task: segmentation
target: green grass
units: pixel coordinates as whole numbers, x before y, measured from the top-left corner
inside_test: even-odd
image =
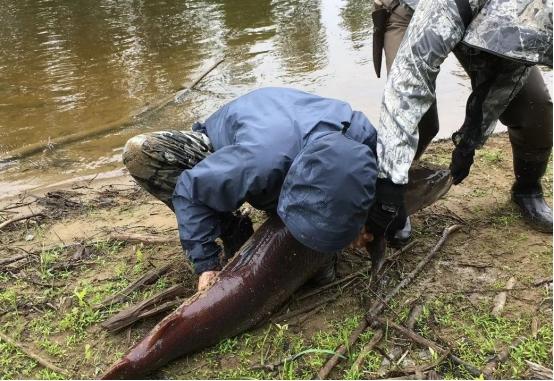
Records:
[[[512,319],[492,316],[489,312],[491,307],[485,304],[475,307],[461,309],[461,305],[468,305],[463,296],[455,296],[450,299],[441,300],[437,299],[428,306],[429,310],[428,318],[432,314],[436,322],[440,325],[441,329],[451,332],[451,336],[458,338],[454,341],[455,350],[459,357],[478,368],[482,368],[495,353],[514,342],[519,336],[528,337],[525,341],[510,352],[510,358],[505,365],[497,370],[495,376],[502,378],[521,378],[526,368],[524,359],[542,364],[552,364],[550,350],[552,346],[552,327],[551,323],[541,327],[537,339],[529,338],[531,316],[524,316]],[[451,363],[452,370],[446,374],[447,378],[473,378],[461,367],[454,368]],[[431,335],[432,331],[428,331],[425,335]]]

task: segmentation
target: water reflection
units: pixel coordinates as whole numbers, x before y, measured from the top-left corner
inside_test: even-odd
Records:
[[[321,21],[321,17],[320,0],[314,0],[297,1],[289,0],[282,0],[274,3],[275,21],[278,27],[277,41],[276,45],[282,58],[284,68],[291,75],[296,75],[321,69],[327,64],[327,43],[325,31],[325,27]]]
[[[18,147],[94,128],[122,119],[190,82],[220,57],[226,61],[213,72],[180,105],[171,105],[123,130],[61,148],[50,153],[33,157],[0,169],[0,194],[19,189],[25,184],[56,181],[65,177],[120,168],[119,155],[125,140],[138,132],[171,128],[186,129],[197,119],[203,119],[226,101],[259,86],[293,86],[348,101],[376,122],[384,79],[378,80],[374,77],[371,60],[371,2],[362,0],[140,0],[0,0],[0,154]],[[439,115],[444,126],[456,127],[463,116],[468,84],[455,60],[448,60],[439,76],[438,90],[441,109],[449,112]],[[443,136],[450,134],[448,129],[443,129]]]
[[[364,0],[346,0],[342,8],[340,14],[342,19],[341,24],[344,28],[350,32],[350,37],[354,49],[359,49],[370,41],[368,38],[371,34],[372,28],[372,18],[367,16],[370,15],[373,9],[372,2]]]

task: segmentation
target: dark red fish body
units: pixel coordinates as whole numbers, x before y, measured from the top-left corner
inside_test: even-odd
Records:
[[[268,317],[321,268],[327,260],[327,255],[312,250],[304,246],[295,239],[276,215],[268,219],[253,235],[220,273],[217,279],[209,289],[190,298],[153,328],[150,333],[121,360],[111,367],[101,378],[106,379],[140,378],[177,358],[216,344],[223,339],[237,335],[249,329]],[[419,196],[413,199],[407,196],[408,210],[413,211],[429,205],[445,194],[451,184],[447,171],[433,171],[425,169],[410,173],[413,183],[410,191]]]
[[[237,335],[252,327],[267,317],[284,302],[322,266],[326,255],[309,249],[295,240],[278,217],[274,215],[262,225],[219,275],[218,279],[207,291],[197,294],[185,302],[174,312],[161,321],[152,331],[119,362],[112,367],[102,378],[106,379],[125,378],[136,378],[160,367],[172,360],[185,354],[191,353],[215,344],[225,338]]]

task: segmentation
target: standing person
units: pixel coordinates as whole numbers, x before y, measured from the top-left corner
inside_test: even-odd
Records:
[[[511,188],[512,199],[518,206],[524,218],[538,231],[552,232],[552,211],[544,199],[540,181],[546,170],[552,147],[552,101],[536,63],[552,67],[552,2],[547,0],[375,0],[374,23],[374,64],[379,76],[382,51],[384,47],[388,77],[382,101],[377,148],[379,171],[376,189],[376,201],[370,211],[368,219],[369,230],[378,235],[386,234],[391,241],[406,241],[409,237],[410,225],[403,211],[403,193],[412,161],[420,156],[439,130],[435,94],[435,82],[441,64],[449,53],[453,52],[471,79],[472,92],[467,101],[465,120],[462,126],[453,136],[454,148],[450,167],[454,184],[460,184],[469,173],[476,150],[484,144],[499,120],[507,126],[512,147],[515,182]]]
[[[253,232],[251,219],[234,212],[246,201],[256,208],[278,214],[291,233],[300,243],[327,256],[329,260],[316,276],[316,283],[330,282],[334,277],[335,253],[349,245],[360,234],[373,199],[377,169],[375,157],[376,131],[363,113],[352,110],[347,103],[285,88],[263,88],[246,94],[223,106],[203,123],[196,123],[191,131],[166,131],[139,135],[129,140],[124,149],[123,160],[130,173],[140,185],[171,208],[176,214],[181,242],[199,277],[198,290],[205,288],[221,268],[220,257],[231,258]],[[223,248],[215,241],[221,237]]]

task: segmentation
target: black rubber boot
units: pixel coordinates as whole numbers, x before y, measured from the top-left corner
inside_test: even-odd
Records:
[[[336,279],[336,273],[335,269],[337,260],[337,254],[330,254],[329,261],[324,265],[322,267],[310,281],[311,284],[315,286],[322,286],[331,282]],[[321,255],[326,255],[325,253]]]
[[[395,232],[393,236],[388,239],[389,246],[395,248],[400,248],[406,245],[410,241],[411,237],[412,229],[411,224],[410,217],[407,217],[406,222],[403,228]]]
[[[513,151],[514,155],[514,170],[516,181],[512,188],[512,199],[518,206],[525,220],[536,230],[543,232],[552,233],[553,229],[552,210],[545,202],[540,181],[546,170],[550,154],[550,150],[544,150],[532,154],[520,152],[514,147]]]
[[[224,262],[231,258],[253,234],[253,225],[251,220],[248,215],[243,215],[239,212],[233,213],[222,213],[221,217],[222,225],[222,230],[221,239],[223,243],[223,258]]]

